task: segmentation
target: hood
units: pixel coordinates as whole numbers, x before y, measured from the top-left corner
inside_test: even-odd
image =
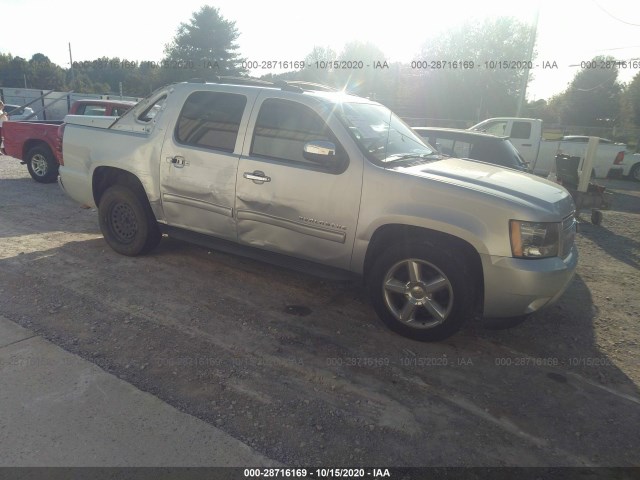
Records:
[[[452,158],[447,158],[436,162],[408,167],[392,167],[391,169],[404,173],[428,178],[493,195],[560,215],[564,217],[576,209],[573,200],[568,191],[558,184],[534,175],[504,168],[481,162]]]

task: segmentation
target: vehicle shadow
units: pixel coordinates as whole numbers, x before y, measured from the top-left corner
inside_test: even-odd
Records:
[[[600,179],[595,182],[604,186],[609,190],[624,191],[633,191],[638,192],[640,189],[640,183],[630,179],[622,178],[609,178],[605,179]]]
[[[99,237],[0,260],[0,313],[129,382],[206,421],[217,424],[220,412],[250,411],[255,419],[269,419],[281,399],[288,420],[269,423],[269,440],[251,445],[278,459],[288,456],[314,464],[316,449],[302,448],[300,440],[312,443],[320,431],[332,430],[324,455],[337,461],[349,461],[342,444],[361,436],[365,426],[370,447],[357,457],[365,464],[381,458],[390,465],[442,465],[464,454],[468,465],[520,464],[572,464],[576,459],[557,456],[554,449],[538,449],[528,457],[532,444],[512,445],[520,429],[535,438],[548,438],[567,451],[575,450],[575,424],[588,441],[588,451],[599,452],[610,462],[626,463],[621,439],[636,447],[629,426],[613,429],[607,420],[620,422],[638,412],[621,399],[596,394],[567,377],[566,369],[636,396],[636,385],[596,346],[593,321],[597,312],[586,284],[578,276],[557,306],[533,315],[517,328],[492,332],[472,323],[456,336],[439,343],[418,343],[388,331],[375,316],[360,285],[329,282],[253,260],[222,254],[166,238],[152,255],[132,258],[114,254]],[[244,437],[255,431],[254,420],[242,415],[225,417],[224,430]],[[557,367],[531,365],[507,367],[497,361],[524,357],[555,358],[562,364]],[[443,455],[425,459],[423,447],[436,431]],[[596,373],[570,363],[583,358],[606,360]],[[486,450],[485,441],[497,446],[511,455],[504,458]],[[593,408],[606,413],[585,423],[581,415],[593,415]],[[480,446],[470,431],[486,437]],[[609,442],[596,446],[596,433]],[[202,366],[184,360],[208,359]],[[280,451],[273,450],[272,438],[281,443]],[[575,407],[588,394],[587,407]],[[287,424],[300,434],[292,437]]]
[[[613,199],[611,207],[611,210],[615,211],[633,213],[640,214],[640,195],[635,195],[631,194],[623,193],[618,190],[613,193]],[[636,191],[638,190],[629,189],[629,191]]]
[[[475,335],[491,342],[526,354],[534,358],[545,358],[558,359],[557,366],[562,369],[566,368],[605,385],[614,385],[629,394],[640,395],[640,388],[600,349],[596,338],[594,322],[599,313],[598,308],[593,302],[590,290],[578,273],[568,289],[555,305],[513,321],[513,327],[500,330],[486,328],[482,320],[468,330]]]
[[[99,233],[97,218],[95,209],[83,208],[65,195],[57,184],[43,184],[35,182],[29,177],[23,178],[0,178],[0,238],[7,238],[28,235],[34,235],[52,232],[86,233],[88,234]]]
[[[598,226],[588,223],[581,224],[579,233],[593,242],[614,258],[636,269],[640,269],[640,241],[630,238],[626,236],[617,234],[602,225]]]

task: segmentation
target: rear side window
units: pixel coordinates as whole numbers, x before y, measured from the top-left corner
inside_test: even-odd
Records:
[[[531,124],[526,122],[522,122],[514,121],[512,128],[511,134],[510,138],[519,139],[526,139],[530,138],[531,134]]]
[[[453,156],[459,158],[470,158],[471,147],[471,143],[460,140],[456,140],[453,149]]]
[[[106,112],[106,107],[98,105],[92,105],[83,105],[78,112],[79,114],[84,115],[104,116]]]
[[[230,152],[234,151],[241,120],[246,104],[246,99],[245,95],[217,92],[195,92],[189,96],[182,109],[176,127],[175,135],[178,143],[215,150],[221,150]]]
[[[338,173],[344,165],[344,163],[335,162],[335,157],[329,157],[326,164],[304,159],[303,150],[305,143],[313,141],[327,141],[336,145],[337,157],[346,161],[346,154],[324,121],[315,111],[304,105],[292,101],[276,99],[268,99],[263,102],[255,126],[251,152],[254,155],[267,157],[324,170],[334,173]]]
[[[447,138],[438,137],[432,133],[428,138],[429,140],[429,144],[436,148],[437,151],[442,154],[447,156],[459,158],[470,158],[470,154],[472,147],[472,143],[462,140],[458,140]]]

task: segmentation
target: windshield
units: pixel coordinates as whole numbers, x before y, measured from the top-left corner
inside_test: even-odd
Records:
[[[388,109],[382,105],[361,103],[341,103],[336,110],[339,117],[365,154],[373,163],[380,164],[403,160],[421,158],[438,155],[435,151],[424,143],[407,125]]]

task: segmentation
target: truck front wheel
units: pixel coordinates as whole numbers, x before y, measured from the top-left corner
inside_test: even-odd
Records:
[[[142,192],[136,192],[124,185],[114,185],[106,190],[99,201],[99,224],[104,237],[111,248],[122,255],[135,256],[149,252],[158,245],[162,235],[152,211]]]
[[[456,333],[467,319],[473,316],[474,310],[476,290],[473,276],[465,263],[463,255],[457,255],[439,246],[428,243],[409,243],[391,247],[377,260],[372,269],[368,285],[372,303],[376,312],[383,322],[392,330],[411,339],[422,341],[436,341],[444,339]]]
[[[51,183],[56,181],[58,174],[58,168],[59,166],[51,151],[47,147],[37,146],[30,149],[26,156],[26,162],[29,173],[35,181],[42,183]]]

